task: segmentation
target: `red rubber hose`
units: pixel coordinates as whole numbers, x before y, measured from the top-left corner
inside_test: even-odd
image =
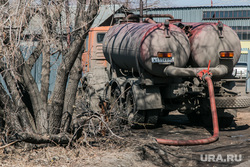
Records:
[[[171,145],[180,146],[197,145],[199,145],[211,143],[217,141],[219,138],[219,129],[217,113],[214,94],[214,89],[212,81],[210,77],[208,76],[204,78],[207,81],[209,93],[211,110],[212,115],[213,127],[213,136],[206,139],[190,140],[178,140],[160,139],[156,139],[159,144]]]

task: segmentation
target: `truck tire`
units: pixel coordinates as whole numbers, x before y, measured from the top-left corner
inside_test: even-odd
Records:
[[[246,96],[242,96],[238,97],[215,97],[216,105],[217,108],[246,108],[250,106],[250,97]]]
[[[122,101],[121,96],[120,98],[121,92],[120,90],[117,86],[111,93],[110,99],[111,113],[114,116],[118,116],[115,118],[120,118],[124,119],[124,117],[122,109]]]
[[[157,124],[158,122],[160,111],[161,110],[156,109],[154,110],[152,110],[146,111],[146,123],[151,124],[153,124],[153,126]]]
[[[124,107],[124,109],[127,115],[128,119],[128,124],[132,126],[130,127],[138,127],[139,124],[139,127],[141,123],[145,123],[145,112],[141,111],[137,111],[136,107],[133,93],[131,89],[127,91]]]
[[[98,112],[100,110],[99,103],[100,102],[99,97],[95,94],[95,90],[92,88],[88,86],[87,86],[85,90],[84,90],[82,94],[83,94],[83,99],[84,97],[85,104],[88,110],[95,111],[93,112]]]

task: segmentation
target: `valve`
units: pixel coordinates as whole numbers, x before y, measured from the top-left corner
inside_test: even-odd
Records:
[[[207,69],[201,70],[201,71],[197,73],[197,75],[199,78],[199,79],[204,81],[207,76],[210,76],[211,78],[212,74],[212,73],[209,72],[211,61],[212,60],[209,60],[208,67]]]
[[[223,38],[223,33],[222,35],[223,27],[223,23],[220,21],[218,21],[217,28],[218,26],[219,33],[219,37],[222,38]]]
[[[165,36],[166,38],[170,38],[169,31],[169,23],[170,25],[169,20],[165,20],[164,24],[165,28],[165,34],[166,32]]]

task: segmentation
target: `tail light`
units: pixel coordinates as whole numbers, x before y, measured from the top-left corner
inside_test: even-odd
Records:
[[[233,58],[234,56],[234,52],[232,51],[223,51],[221,52],[220,53],[220,58]]]
[[[172,53],[168,52],[158,52],[157,56],[159,57],[157,58],[171,58],[172,57]]]

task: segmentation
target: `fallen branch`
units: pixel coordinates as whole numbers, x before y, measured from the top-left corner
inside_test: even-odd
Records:
[[[17,138],[21,141],[22,141],[35,144],[53,143],[56,144],[68,144],[70,140],[70,137],[65,134],[48,135],[46,134],[47,135],[43,135],[32,133],[24,133],[22,132],[17,134]]]
[[[5,145],[0,147],[0,149],[3,149],[8,147],[18,142],[21,142],[21,140],[16,140],[18,141],[14,141]]]

